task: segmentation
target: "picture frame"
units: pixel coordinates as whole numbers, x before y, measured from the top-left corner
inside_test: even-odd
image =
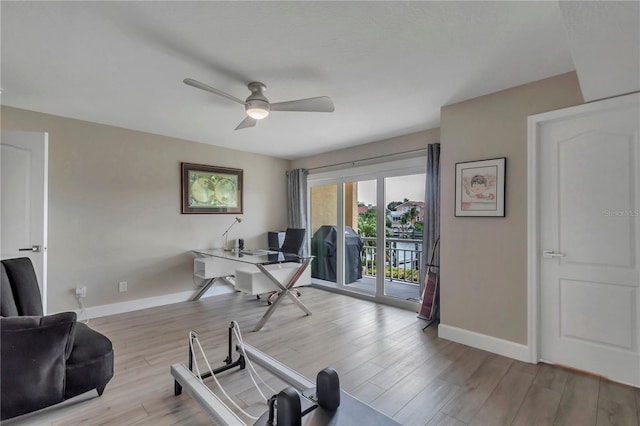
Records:
[[[188,163],[182,162],[181,167],[181,185],[182,189],[181,204],[181,214],[243,214],[243,170],[239,169]]]
[[[455,204],[455,217],[505,217],[506,162],[506,157],[499,158],[456,163],[455,168],[456,177]]]

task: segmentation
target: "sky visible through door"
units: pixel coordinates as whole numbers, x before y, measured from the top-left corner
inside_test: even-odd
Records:
[[[425,179],[424,174],[419,175],[397,176],[393,180],[389,181],[386,187],[386,198],[390,200],[402,201],[406,198],[410,200],[423,200],[425,193]],[[376,206],[376,185],[375,180],[358,181],[358,201],[368,205]]]

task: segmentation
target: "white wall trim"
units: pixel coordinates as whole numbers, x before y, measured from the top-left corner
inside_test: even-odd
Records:
[[[197,290],[185,291],[164,295],[126,301],[110,304],[88,307],[86,309],[86,314],[89,319],[130,312],[155,307],[191,300]],[[230,293],[236,291],[232,285],[220,283],[216,283],[201,297],[203,298]],[[78,320],[85,320],[85,314],[81,309],[73,310],[78,316]]]
[[[451,326],[442,323],[438,325],[438,337],[490,352],[525,362],[530,362],[529,353],[529,346],[510,341]]]

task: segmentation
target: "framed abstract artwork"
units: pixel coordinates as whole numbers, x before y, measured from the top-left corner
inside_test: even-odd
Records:
[[[243,205],[242,201],[243,191],[243,169],[237,169],[186,163],[181,163],[182,203],[181,214],[236,214],[243,213]]]
[[[457,163],[456,165],[455,217],[505,217],[505,194],[506,158],[497,158],[485,160]]]

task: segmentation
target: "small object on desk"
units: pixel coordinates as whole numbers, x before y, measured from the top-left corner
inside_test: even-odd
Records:
[[[278,231],[276,232],[268,232],[268,246],[270,250],[279,250],[282,245],[284,241],[285,235],[285,231]]]
[[[242,250],[242,254],[255,256],[259,256],[271,254],[278,254],[278,251],[269,250],[263,249],[248,250],[244,250],[240,249]]]
[[[238,249],[241,251],[245,250],[244,249],[244,239],[238,239]]]

